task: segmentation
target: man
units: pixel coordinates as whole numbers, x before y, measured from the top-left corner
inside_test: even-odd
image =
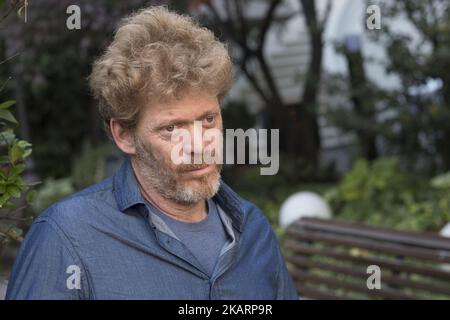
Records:
[[[219,103],[232,82],[232,64],[226,48],[207,29],[199,27],[191,18],[173,13],[162,7],[153,7],[139,12],[123,20],[106,52],[94,65],[90,83],[109,134],[127,159],[115,175],[53,205],[37,218],[24,240],[11,275],[6,299],[296,299],[297,295],[288,273],[275,236],[267,219],[257,207],[241,198],[220,180],[220,163],[179,161],[203,156],[208,149],[211,155],[221,152],[217,147],[220,139],[203,139],[202,130],[223,131]],[[180,129],[190,134],[194,143],[184,141],[179,151],[173,152],[181,142],[173,137]]]

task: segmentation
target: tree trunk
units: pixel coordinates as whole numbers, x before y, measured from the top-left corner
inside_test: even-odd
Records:
[[[375,123],[375,110],[373,94],[370,89],[365,73],[362,54],[360,50],[353,51],[346,50],[345,54],[349,70],[351,91],[351,98],[354,107],[354,111],[357,116],[365,121],[371,122]],[[376,134],[372,132],[371,128],[366,127],[356,130],[359,142],[360,151],[364,158],[371,161],[378,157],[378,152],[376,144]]]

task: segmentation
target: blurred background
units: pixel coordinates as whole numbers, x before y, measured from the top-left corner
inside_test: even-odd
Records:
[[[236,81],[222,105],[225,128],[280,128],[280,170],[275,176],[261,176],[258,165],[226,165],[222,176],[236,191],[262,208],[282,240],[287,225],[295,219],[305,216],[360,223],[378,228],[448,235],[444,228],[450,220],[450,25],[450,2],[445,0],[374,1],[370,0],[192,0],[173,1],[112,0],[0,0],[0,118],[1,122],[0,223],[0,279],[7,279],[18,247],[31,221],[52,203],[113,173],[123,160],[122,156],[106,137],[86,80],[93,62],[110,42],[120,18],[145,6],[164,4],[181,13],[192,15],[228,45],[235,65]],[[75,11],[67,10],[72,4],[80,8],[80,29],[68,29],[67,24]],[[256,152],[254,146],[248,145],[250,152]]]

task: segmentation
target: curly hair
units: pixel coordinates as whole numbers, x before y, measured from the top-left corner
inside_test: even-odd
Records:
[[[145,106],[180,98],[184,94],[193,89],[202,90],[214,95],[221,99],[228,91],[231,85],[233,76],[233,66],[226,45],[216,39],[211,31],[201,26],[189,16],[181,15],[170,11],[164,6],[145,8],[123,19],[120,24],[111,43],[104,54],[93,64],[93,69],[89,79],[90,86],[94,96],[98,103],[100,114],[104,122],[105,128],[109,134],[109,123],[111,118],[117,119],[122,126],[132,130],[137,124],[140,111]]]

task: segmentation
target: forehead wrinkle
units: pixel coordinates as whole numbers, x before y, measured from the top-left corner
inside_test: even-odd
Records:
[[[191,123],[209,113],[214,114],[220,114],[220,105],[218,100],[214,97],[204,96],[200,93],[195,95],[191,93],[192,94],[186,96],[186,99],[174,100],[167,102],[156,103],[152,105],[142,114],[142,118],[150,120],[150,124],[146,124],[147,127],[151,126],[153,130],[157,127],[168,124],[187,123]],[[209,98],[213,98],[215,100],[210,100]]]

